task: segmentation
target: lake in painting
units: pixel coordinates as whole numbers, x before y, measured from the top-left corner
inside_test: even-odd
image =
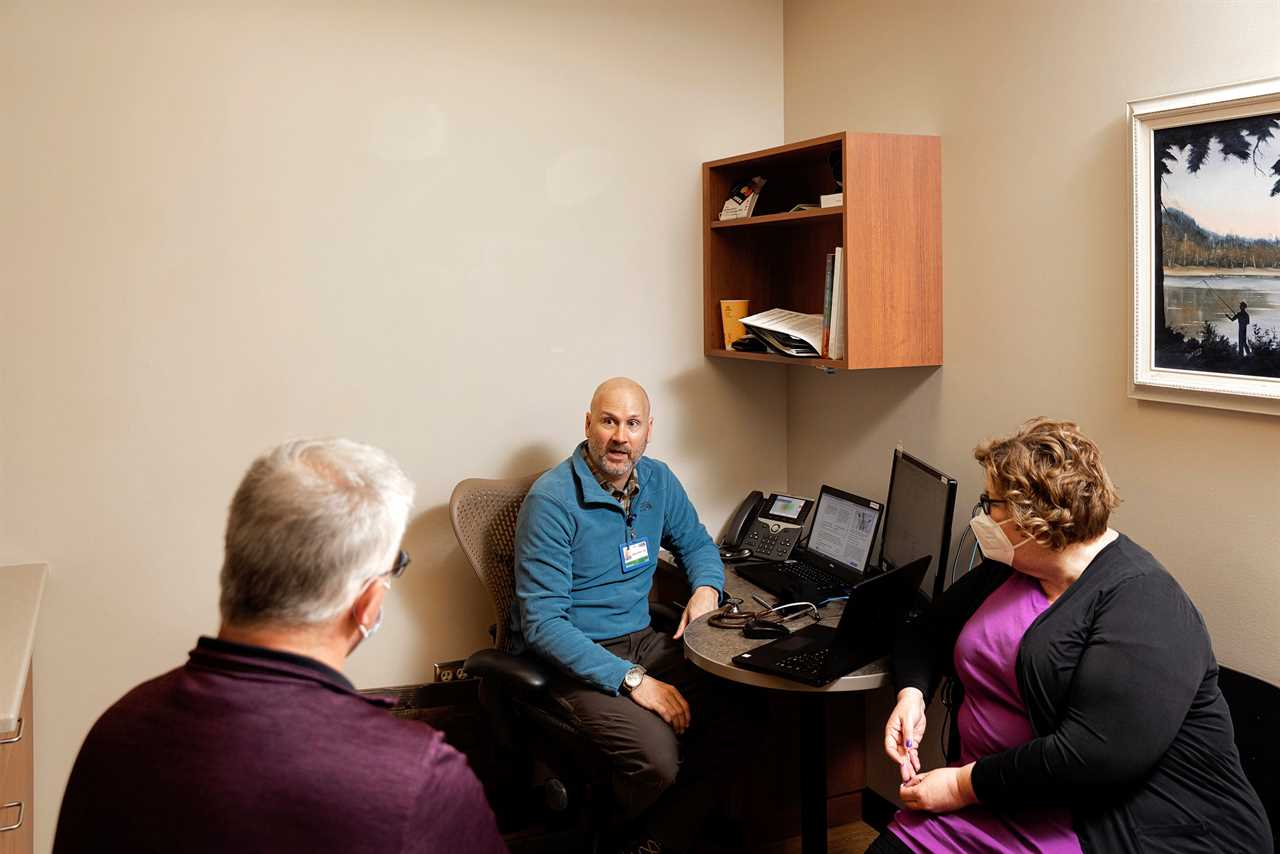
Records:
[[[1217,332],[1236,343],[1238,323],[1227,318],[1226,312],[1235,313],[1241,301],[1246,303],[1251,327],[1257,326],[1264,331],[1280,334],[1280,269],[1268,276],[1263,272],[1253,276],[1185,273],[1165,268],[1165,320],[1171,328],[1184,334],[1198,337],[1205,321],[1212,323]]]

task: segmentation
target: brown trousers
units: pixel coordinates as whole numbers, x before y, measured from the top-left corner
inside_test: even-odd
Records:
[[[619,657],[643,666],[651,677],[675,686],[688,702],[691,712],[690,727],[679,737],[661,718],[624,695],[612,696],[565,675],[554,682],[551,690],[575,723],[611,760],[613,790],[626,820],[640,820],[644,832],[663,843],[664,848],[677,851],[689,849],[699,825],[728,784],[727,776],[716,777],[717,761],[728,759],[742,727],[732,711],[734,686],[705,673],[684,658],[681,641],[648,628],[598,643]]]

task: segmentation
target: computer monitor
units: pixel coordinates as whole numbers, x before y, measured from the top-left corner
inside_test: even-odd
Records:
[[[881,542],[880,563],[883,570],[898,568],[925,555],[932,558],[928,571],[921,584],[921,591],[936,600],[945,587],[953,516],[957,490],[957,481],[900,449],[895,448]]]

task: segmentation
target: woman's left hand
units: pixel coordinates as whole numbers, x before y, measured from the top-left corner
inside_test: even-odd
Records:
[[[946,767],[925,772],[916,776],[900,786],[899,796],[906,808],[939,813],[951,812],[977,803],[970,779],[973,763],[960,767]]]

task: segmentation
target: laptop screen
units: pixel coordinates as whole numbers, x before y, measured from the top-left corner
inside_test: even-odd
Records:
[[[859,571],[865,571],[880,517],[881,505],[847,493],[840,493],[825,485],[819,497],[807,545],[809,551]]]

